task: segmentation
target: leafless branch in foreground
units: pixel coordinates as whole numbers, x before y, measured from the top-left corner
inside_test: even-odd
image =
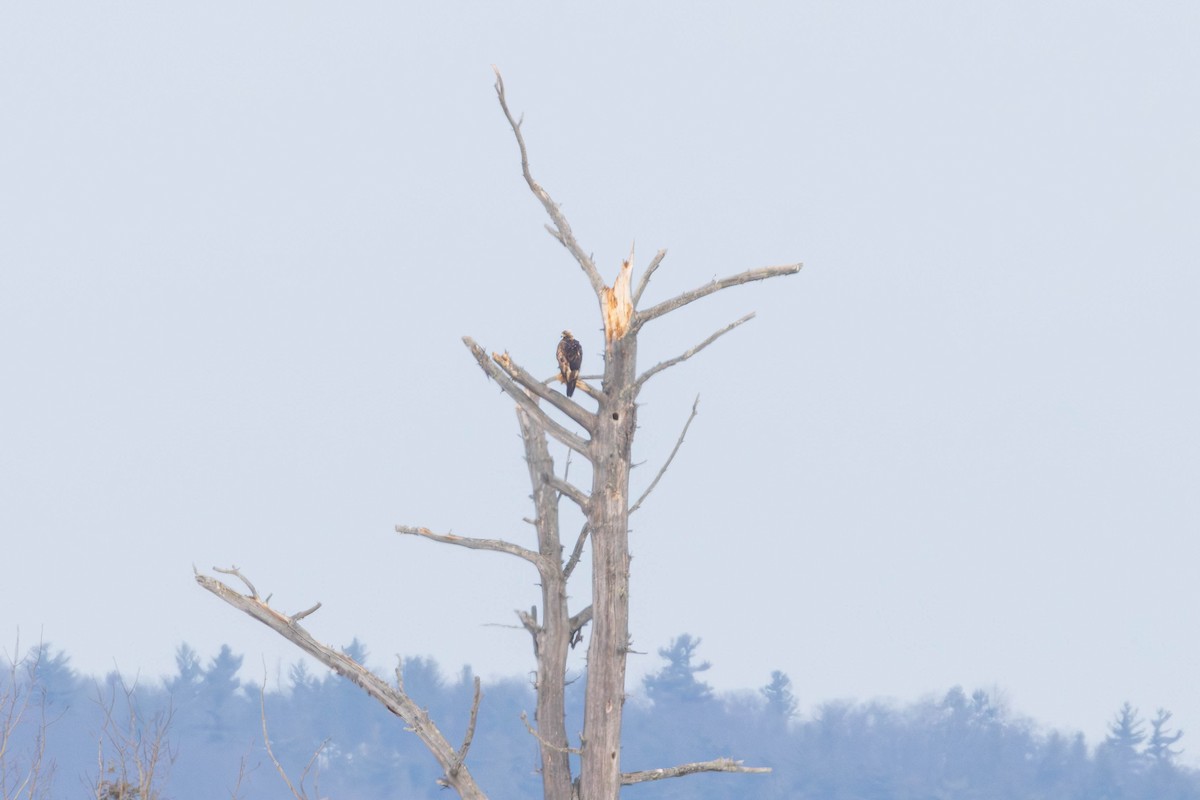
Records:
[[[540,201],[554,224],[554,228],[551,232],[559,242],[563,244],[577,261],[587,276],[597,297],[601,296],[605,285],[591,258],[577,242],[570,226],[560,209],[547,192],[531,175],[527,151],[521,130],[521,122],[515,120],[507,104],[503,80],[499,70],[493,66],[496,77],[495,89],[503,112],[513,131],[520,151],[523,176],[532,192]]]
[[[651,483],[631,508],[629,514],[631,515],[639,509],[644,501],[658,484],[675,457],[683,442],[689,427],[697,414],[699,394],[695,399],[688,419],[673,449],[665,462]]]
[[[212,577],[198,574],[194,577],[198,584],[229,604],[267,626],[335,672],[349,680],[398,717],[418,736],[438,762],[445,774],[444,784],[455,789],[464,800],[487,800],[484,794],[465,765],[458,765],[452,776],[451,768],[456,766],[457,752],[426,712],[407,695],[401,683],[393,687],[347,655],[315,640],[309,632],[293,619],[272,608],[256,597],[241,594]]]
[[[639,304],[643,293],[647,287],[651,277],[667,253],[667,249],[660,249],[646,268],[641,277],[637,287],[633,294],[633,302],[635,307]]]
[[[643,312],[635,314],[634,329],[639,330],[646,323],[676,309],[721,290],[747,283],[797,273],[802,267],[801,263],[787,265],[759,268],[714,281],[660,303]]]
[[[696,762],[663,769],[656,769],[622,773],[621,778],[621,785],[630,785],[704,772],[719,772],[761,774],[769,773],[773,770],[768,767],[744,767],[741,762],[728,758],[719,758],[705,762]]]
[[[656,365],[645,372],[637,380],[636,385],[639,392],[644,384],[652,377],[660,372],[686,360],[697,354],[725,334],[755,317],[755,311],[745,316],[719,330],[702,342],[694,346],[680,355]]]

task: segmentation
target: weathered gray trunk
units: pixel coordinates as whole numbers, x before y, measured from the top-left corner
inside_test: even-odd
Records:
[[[631,447],[636,425],[635,387],[636,371],[636,336],[628,336],[607,342],[602,402],[599,409],[597,430],[590,447],[593,472],[590,515],[593,568],[593,617],[588,659],[581,770],[581,800],[615,800],[620,787],[620,749],[627,655],[629,642],[628,607],[629,575],[628,520]]]
[[[562,548],[559,527],[557,494],[549,485],[544,477],[554,474],[554,465],[549,453],[544,430],[536,424],[524,410],[517,409],[531,482],[536,513],[535,521],[542,563],[539,568],[542,591],[542,620],[532,620],[536,663],[536,722],[542,759],[543,792],[545,800],[571,800],[572,782],[565,719],[565,686],[566,664],[571,633],[566,591],[566,580],[562,567]]]

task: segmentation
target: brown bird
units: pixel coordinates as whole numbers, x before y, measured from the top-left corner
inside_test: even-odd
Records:
[[[556,351],[556,355],[560,371],[561,380],[566,384],[566,393],[568,397],[573,395],[579,375],[582,358],[582,347],[569,330],[564,330]]]

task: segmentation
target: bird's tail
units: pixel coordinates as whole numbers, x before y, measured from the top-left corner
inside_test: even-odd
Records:
[[[568,397],[572,396],[575,389],[579,374],[578,371],[572,371],[569,375],[566,384],[566,393]]]

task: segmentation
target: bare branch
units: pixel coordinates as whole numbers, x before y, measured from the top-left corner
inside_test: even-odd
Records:
[[[622,773],[621,778],[621,785],[628,785],[677,777],[703,772],[724,772],[762,774],[772,772],[771,768],[765,767],[744,767],[741,762],[728,758],[720,758],[705,762],[695,762],[664,769],[659,769]]]
[[[581,558],[583,549],[590,529],[589,524],[585,522],[580,532],[575,545],[569,558],[564,567],[564,579],[569,578],[575,567]]]
[[[590,433],[595,432],[596,415],[587,411],[560,392],[551,391],[547,386],[514,362],[509,354],[506,352],[502,354],[493,353],[492,358],[514,381],[538,397],[553,405]]]
[[[496,539],[482,539],[458,536],[453,534],[437,534],[424,527],[417,527],[398,525],[394,527],[398,534],[413,535],[443,543],[452,544],[470,549],[483,550],[505,553],[516,556],[532,563],[536,566],[540,563],[541,558],[540,554],[528,549],[507,541]]]
[[[582,639],[580,633],[582,628],[592,620],[593,616],[593,606],[589,605],[578,613],[570,618],[569,624],[570,632],[570,642],[572,648]]]
[[[537,739],[545,747],[559,752],[563,752],[578,755],[582,753],[581,749],[575,748],[558,746],[545,741],[536,730],[532,726],[529,721],[526,713],[522,711],[520,716],[528,732]]]
[[[462,744],[455,758],[455,763],[451,768],[451,772],[456,774],[458,770],[464,762],[471,745],[475,731],[481,698],[481,679],[475,675],[474,682],[474,696],[467,730]]]
[[[561,494],[567,497],[577,504],[582,511],[586,514],[590,505],[590,497],[585,492],[566,481],[552,474],[548,474],[542,477],[547,485],[551,486]]]
[[[587,442],[552,419],[538,405],[525,390],[519,386],[497,365],[490,360],[483,349],[471,337],[463,337],[463,341],[468,347],[485,373],[497,382],[505,392],[517,402],[520,407],[528,413],[550,434],[565,445],[585,456],[589,456]]]
[[[503,80],[499,70],[493,66],[496,77],[495,89],[504,114],[513,130],[520,152],[523,175],[530,189],[542,204],[554,224],[554,228],[551,233],[575,258],[587,276],[598,298],[600,298],[605,285],[592,260],[583,250],[575,239],[571,228],[561,210],[545,190],[531,175],[526,147],[521,130],[521,122],[515,120],[507,104]]]
[[[688,430],[697,413],[699,395],[696,395],[690,415],[671,453],[649,486],[630,509],[629,514],[631,515],[639,509],[644,501],[654,489],[669,467],[682,444]]]
[[[219,573],[233,575],[243,582],[249,590],[252,598],[258,598],[259,594],[251,582],[240,572],[238,568],[234,565],[227,569],[224,569],[214,566],[213,570]]]
[[[632,298],[635,307],[639,304],[643,293],[647,287],[651,277],[667,253],[667,249],[660,249],[646,268],[641,277]]]
[[[745,316],[719,330],[702,342],[676,357],[660,363],[649,369],[638,378],[635,384],[636,390],[640,392],[642,386],[654,375],[688,359],[701,351],[725,334],[755,317],[755,311]]]
[[[404,691],[400,684],[394,687],[345,654],[315,640],[312,635],[293,619],[271,608],[256,597],[243,595],[210,576],[197,574],[194,579],[204,588],[273,630],[332,670],[361,688],[392,713],[401,718],[426,746],[444,771],[446,783],[454,788],[464,800],[487,800],[465,765],[459,765],[454,775],[450,774],[451,767],[455,765],[456,752],[425,710],[419,707]]]
[[[587,394],[601,403],[605,402],[606,395],[598,388],[587,381],[601,381],[604,375],[581,375],[577,378],[576,390],[582,390]],[[557,371],[554,375],[541,381],[543,385],[548,386],[552,384],[562,382],[561,376]]]
[[[536,657],[538,649],[537,645],[538,639],[538,634],[540,629],[536,617],[536,606],[533,606],[532,613],[521,610],[515,611],[524,628],[530,633],[533,640],[534,648]]]
[[[319,602],[309,608],[293,615],[292,618],[295,621],[305,618],[321,608],[322,604]]]
[[[802,264],[798,263],[787,265],[754,269],[719,280],[714,281],[665,301],[635,315],[634,328],[639,329],[647,322],[685,305],[721,290],[735,286],[779,276],[789,275],[800,271]]]

